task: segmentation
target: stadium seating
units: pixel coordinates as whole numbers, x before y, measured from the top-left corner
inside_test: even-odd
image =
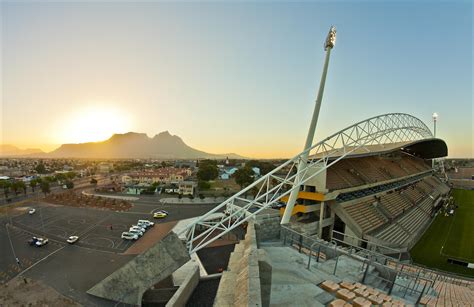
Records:
[[[380,198],[380,203],[390,214],[392,218],[394,218],[398,216],[407,210],[412,207],[412,203],[411,203],[397,191],[393,191],[395,192],[384,195]]]
[[[402,195],[407,196],[410,201],[414,204],[418,203],[423,197],[424,195],[421,193],[416,189],[415,190],[415,186],[412,186],[402,191]]]
[[[408,238],[409,240],[410,235],[407,231],[402,228],[398,223],[394,222],[387,227],[383,229],[377,234],[376,233],[375,237],[383,241],[388,243],[392,243],[398,245],[402,245]]]
[[[410,242],[409,239],[414,237],[429,221],[431,217],[431,210],[433,203],[433,199],[427,197],[415,206],[407,211],[406,213],[387,227],[380,230],[374,236],[379,239],[386,242],[402,246]]]
[[[450,171],[448,174],[449,178],[452,179],[471,179],[474,174],[474,168],[470,167],[460,167],[457,169],[457,173],[456,171]]]
[[[363,232],[368,232],[377,228],[384,224],[386,220],[382,214],[373,206],[373,200],[366,200],[366,201],[359,203],[351,205],[345,206],[345,208],[350,215],[361,228]]]
[[[384,181],[416,174],[428,171],[429,167],[420,159],[408,156],[389,158],[391,159],[375,156],[363,157],[355,159],[344,159],[329,168],[327,174],[327,188],[330,190],[337,190],[349,188],[371,183]]]

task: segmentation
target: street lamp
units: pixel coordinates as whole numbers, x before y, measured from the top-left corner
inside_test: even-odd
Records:
[[[434,113],[433,113],[432,117],[434,124],[434,137],[436,137],[436,123],[438,118],[438,114],[436,112]]]
[[[438,117],[438,115],[435,111],[432,115],[433,122],[434,124],[434,128],[433,132],[434,132],[433,136],[436,137],[436,125]],[[434,170],[435,164],[435,160],[433,157],[432,162],[432,167]]]

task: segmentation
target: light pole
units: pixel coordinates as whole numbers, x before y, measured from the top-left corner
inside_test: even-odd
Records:
[[[336,38],[336,29],[333,25],[330,29],[324,45],[324,49],[326,53],[325,61],[319,89],[314,110],[307,137],[304,148],[304,152],[302,155],[297,168],[297,175],[284,212],[281,222],[281,224],[289,223],[291,217],[295,202],[299,193],[300,183],[303,178],[301,178],[301,171],[306,165],[309,154],[309,152],[313,142],[315,130],[319,115],[324,89],[330,56],[331,50],[335,46]]]
[[[432,115],[433,122],[434,126],[433,135],[436,139],[436,125],[438,117],[438,115],[435,111]],[[434,170],[435,163],[435,159],[433,157],[432,162],[432,169]]]

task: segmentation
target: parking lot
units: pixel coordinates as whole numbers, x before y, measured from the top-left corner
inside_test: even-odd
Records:
[[[153,242],[153,236],[159,235],[170,230],[170,225],[174,225],[174,221],[202,215],[212,209],[213,205],[177,204],[164,205],[157,199],[145,198],[133,202],[133,207],[128,212],[119,212],[89,208],[52,205],[39,202],[30,202],[14,215],[0,216],[0,250],[2,251],[0,259],[0,284],[5,283],[19,274],[28,277],[41,280],[61,293],[85,305],[107,305],[107,303],[85,293],[88,289],[130,260],[147,245],[147,241]],[[121,234],[140,219],[154,220],[155,226],[145,241],[129,241],[121,238]],[[30,246],[27,242],[33,236],[49,238],[49,243],[41,247]],[[152,219],[152,213],[163,209],[170,213],[165,219]],[[79,241],[72,246],[65,242],[70,235],[76,235],[80,237]],[[34,214],[27,214],[30,207],[36,210]],[[137,247],[125,252],[137,242]],[[16,259],[20,260],[18,265]]]
[[[130,241],[126,241],[120,238],[121,233],[126,230],[134,223],[136,223],[136,217],[128,215],[122,216],[110,211],[102,211],[98,210],[56,206],[33,206],[38,210],[32,215],[26,214],[13,218],[13,224],[14,226],[32,233],[45,236],[54,241],[63,242],[71,235],[76,235],[80,237],[78,245],[96,249],[118,252],[123,252],[133,243]]]

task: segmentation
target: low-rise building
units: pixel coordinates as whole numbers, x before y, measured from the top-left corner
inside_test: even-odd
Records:
[[[122,182],[126,184],[137,183],[146,183],[151,184],[155,183],[166,184],[171,184],[173,183],[178,184],[183,181],[192,174],[191,169],[187,169],[170,167],[160,168],[159,169],[133,173],[122,176]]]
[[[183,195],[194,195],[194,191],[196,186],[196,183],[191,181],[184,181],[180,183],[179,184],[179,193]]]
[[[111,163],[101,162],[97,167],[99,173],[106,174],[113,170],[113,164]]]

